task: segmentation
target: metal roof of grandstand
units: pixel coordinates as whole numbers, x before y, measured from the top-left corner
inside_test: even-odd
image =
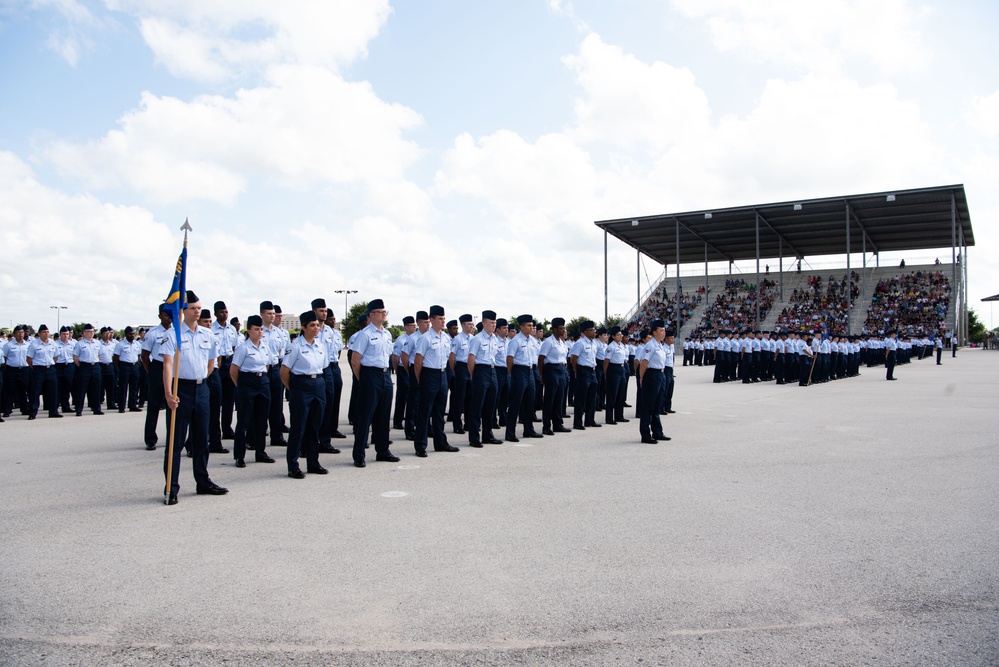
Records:
[[[847,245],[847,214],[850,220],[849,244],[851,253],[861,253],[865,243],[867,252],[902,251],[952,247],[952,198],[958,235],[953,245],[961,245],[974,246],[974,239],[964,185],[955,185],[803,200],[600,221],[594,223],[610,234],[663,264],[677,264],[676,232],[679,227],[679,264],[709,261],[735,261],[757,258],[757,215],[759,220],[759,257],[766,258],[845,254]]]
[[[999,301],[999,294],[984,298],[980,301],[986,302],[997,301]]]

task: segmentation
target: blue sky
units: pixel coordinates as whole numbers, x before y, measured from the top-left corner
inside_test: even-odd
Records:
[[[115,324],[147,322],[168,285],[184,218],[191,218],[191,283],[205,300],[225,299],[244,318],[262,298],[275,300],[294,312],[342,287],[360,290],[359,298],[385,297],[394,318],[439,302],[454,314],[487,308],[545,316],[603,315],[602,240],[593,219],[965,182],[978,246],[970,252],[970,303],[999,290],[999,261],[990,258],[999,206],[999,74],[994,68],[999,9],[989,2],[672,0],[465,2],[298,2],[288,7],[266,2],[174,0],[0,0],[0,235],[6,256],[0,268],[0,324],[48,321],[50,303],[70,305],[66,318]],[[633,251],[611,243],[610,312],[628,311],[635,291]]]

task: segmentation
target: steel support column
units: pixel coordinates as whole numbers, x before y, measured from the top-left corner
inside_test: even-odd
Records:
[[[846,257],[847,283],[845,288],[847,296],[847,313],[846,334],[851,335],[850,319],[851,303],[852,298],[850,284],[851,273],[850,256],[851,247],[850,242],[850,206],[847,202],[845,219],[846,227]]]
[[[755,321],[754,330],[758,330],[760,326],[759,318],[760,312],[759,306],[762,293],[762,287],[760,283],[760,275],[759,271],[760,257],[759,226],[760,215],[756,212],[755,219],[755,234],[756,238],[755,243],[756,269],[756,286],[757,290],[755,300]]]

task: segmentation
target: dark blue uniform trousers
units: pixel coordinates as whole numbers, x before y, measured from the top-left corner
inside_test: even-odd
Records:
[[[565,364],[545,363],[543,372],[544,392],[542,419],[544,429],[564,428],[562,413],[568,382],[568,374]]]
[[[396,391],[393,424],[394,428],[398,429],[402,429],[406,428],[407,417],[408,395],[410,384],[410,379],[408,371],[400,362],[396,370]],[[414,386],[414,391],[419,390]]]
[[[642,381],[642,407],[640,421],[640,434],[643,439],[657,438],[664,435],[662,428],[659,408],[662,404],[665,391],[665,378],[662,370],[647,368]]]
[[[37,416],[40,402],[39,398],[44,393],[46,405],[50,416],[58,414],[57,391],[57,380],[54,366],[42,366],[36,365],[31,367],[31,386],[29,416]]]
[[[77,416],[83,413],[85,395],[89,406],[94,413],[101,411],[100,397],[101,393],[101,370],[96,363],[81,362],[75,375],[76,383],[75,409]],[[162,374],[159,379],[162,383]]]
[[[116,402],[119,409],[123,409],[127,407],[130,409],[137,409],[138,401],[139,371],[138,363],[119,362],[118,367],[119,372],[118,381],[118,389]]]
[[[114,364],[109,362],[100,364],[101,385],[100,394],[100,401],[105,402],[108,408],[112,409],[117,408],[116,401],[117,386],[115,380]]]
[[[162,361],[150,360],[147,377],[148,381],[148,388],[144,434],[144,441],[146,445],[155,445],[158,439],[157,432],[158,419],[160,411],[166,408],[163,385],[163,366]]]
[[[361,366],[357,388],[358,400],[355,416],[353,456],[355,461],[365,461],[365,447],[370,430],[374,447],[377,455],[389,454],[389,424],[392,400],[392,380],[387,368]]]
[[[574,427],[582,427],[589,424],[595,423],[595,416],[597,401],[597,385],[595,369],[577,364],[574,403]]]
[[[235,386],[232,381],[230,373],[232,356],[220,358],[218,369],[220,375],[221,387],[221,411],[220,424],[221,432],[223,437],[234,437],[233,426],[232,426],[235,401]]]
[[[271,400],[269,414],[269,429],[271,440],[283,440],[282,427],[284,420],[284,386],[280,378],[280,364],[275,364],[268,372],[268,377],[271,396]]]
[[[534,407],[534,375],[531,367],[513,364],[510,379],[510,396],[506,428],[506,439],[516,438],[516,426],[519,420],[524,426],[523,432],[526,436],[535,432],[533,417]]]
[[[605,411],[605,422],[613,422],[624,417],[623,412],[626,395],[626,372],[623,364],[617,364],[609,363],[605,373],[606,390]]]
[[[419,388],[415,372],[415,365],[409,365],[408,370],[408,385],[411,391],[408,392],[405,419],[404,423],[406,436],[415,440],[418,427],[418,416],[420,409],[421,394]]]
[[[323,416],[319,431],[319,442],[320,446],[331,446],[332,434],[335,429],[332,417],[335,386],[332,364],[326,366],[323,372],[323,382],[325,401],[325,407],[323,412]]]
[[[75,364],[71,361],[67,363],[56,363],[56,372],[58,387],[58,397],[60,406],[63,412],[72,412],[73,381],[75,373]]]
[[[493,417],[493,428],[505,427],[506,423],[506,416],[509,400],[509,375],[505,364],[504,366],[494,367],[497,383],[497,390],[495,404],[495,411]]]
[[[453,391],[452,391],[449,414],[449,421],[452,423],[455,430],[463,430],[463,425],[462,416],[466,409],[466,404],[467,400],[466,396],[470,387],[470,378],[466,362],[455,361]],[[467,415],[465,417],[467,421]]]
[[[498,387],[498,383],[494,367],[486,364],[476,364],[471,379],[471,395],[466,422],[470,443],[480,443],[484,440],[488,441],[495,438],[493,431],[493,418]]]
[[[318,451],[319,447],[319,430],[322,423],[326,404],[325,383],[322,375],[313,376],[292,374],[289,381],[290,427],[286,456],[289,471],[299,470],[299,455],[304,455],[309,469],[319,467]]]
[[[265,435],[270,403],[270,392],[269,381],[265,372],[261,374],[246,372],[239,372],[239,383],[236,389],[236,426],[234,436],[234,459],[244,459],[248,444],[254,450],[258,459],[265,451]]]
[[[450,447],[445,433],[445,411],[447,406],[448,388],[446,373],[442,370],[422,367],[418,385],[410,385],[409,392],[419,391],[418,411],[416,419],[415,448],[417,452],[426,451],[428,443],[428,432],[432,426],[434,446],[434,450],[440,450]]]
[[[175,493],[179,492],[179,470],[181,463],[181,451],[190,431],[190,444],[192,453],[194,477],[198,487],[206,487],[212,484],[207,471],[208,455],[209,389],[205,381],[182,380],[178,382],[177,394],[180,402],[176,411],[176,421],[172,452],[172,478],[169,482],[171,492]],[[164,475],[166,475],[170,451],[169,447],[164,450]],[[171,440],[169,412],[167,422],[167,441]]]

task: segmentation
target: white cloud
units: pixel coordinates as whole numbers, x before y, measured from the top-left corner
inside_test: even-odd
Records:
[[[871,64],[886,73],[917,70],[928,61],[929,53],[922,42],[919,25],[930,13],[928,9],[907,0],[828,0],[820,3],[792,0],[672,0],[673,8],[686,17],[706,21],[716,47],[723,51],[737,51],[755,60],[829,74],[839,71],[852,59]]]
[[[30,0],[26,5],[33,11],[54,11],[62,22],[59,26],[51,29],[46,40],[46,46],[56,53],[74,68],[85,53],[93,49],[95,33],[101,33],[113,24],[109,19],[96,17],[86,6],[76,0]]]
[[[296,64],[326,67],[334,70],[366,54],[367,43],[373,38],[392,12],[387,0],[304,0],[292,3],[279,3],[265,0],[107,0],[108,7],[138,17],[141,33],[157,59],[174,75],[203,81],[214,82],[267,70],[276,64]]]
[[[47,148],[47,156],[62,172],[94,188],[131,187],[157,204],[206,199],[232,205],[254,177],[296,190],[330,183],[376,187],[385,182],[402,183],[404,170],[421,155],[417,145],[402,138],[404,132],[421,124],[421,118],[409,108],[381,101],[366,83],[352,83],[325,69],[303,66],[282,66],[268,72],[269,85],[237,91],[234,96],[206,95],[187,101],[144,93],[140,107],[122,117],[117,128],[98,140],[82,144],[55,142]]]
[[[979,96],[972,100],[966,113],[969,123],[979,132],[987,138],[991,139],[999,135],[999,91],[987,96]]]

